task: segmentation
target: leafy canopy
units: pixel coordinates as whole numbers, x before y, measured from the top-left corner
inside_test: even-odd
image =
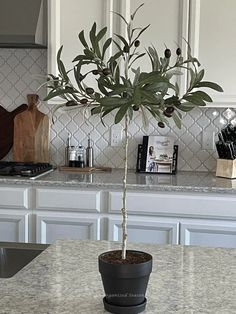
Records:
[[[166,47],[163,58],[159,56],[155,47],[149,45],[143,53],[139,51],[141,35],[149,28],[150,24],[143,28],[133,27],[135,16],[143,4],[137,8],[128,21],[119,13],[112,12],[120,17],[126,26],[126,37],[114,33],[114,38],[106,38],[107,26],[97,32],[97,25],[94,23],[86,39],[83,29],[78,36],[84,51],[73,59],[74,67],[68,71],[61,60],[62,46],[57,53],[58,78],[52,74],[48,74],[47,86],[50,90],[45,100],[49,100],[59,96],[65,100],[64,106],[68,106],[91,109],[91,114],[99,114],[101,118],[115,110],[115,123],[119,123],[127,114],[131,121],[134,111],[140,111],[143,116],[143,121],[148,121],[147,113],[151,114],[158,122],[159,127],[164,127],[171,117],[177,126],[181,128],[181,111],[187,112],[198,106],[205,106],[207,102],[212,102],[211,98],[206,92],[201,90],[207,88],[222,92],[222,88],[214,82],[204,81],[204,69],[199,70],[200,64],[198,60],[191,55],[191,50],[188,44],[188,56],[184,60],[179,47],[175,53],[175,62],[171,64],[172,52]],[[183,71],[188,71],[190,79],[185,95],[180,96],[178,84],[172,85],[171,80],[172,76],[181,75]],[[148,55],[150,62],[150,72],[143,72],[140,67],[133,68],[144,55]],[[94,76],[94,87],[87,86],[85,82],[88,76]],[[107,52],[113,43],[117,51],[107,59]],[[70,75],[71,70],[75,78],[76,86],[71,83]],[[88,70],[88,66],[92,66],[93,70]]]

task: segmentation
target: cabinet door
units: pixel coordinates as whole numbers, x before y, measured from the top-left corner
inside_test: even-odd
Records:
[[[78,35],[81,30],[85,30],[86,36],[95,21],[96,21],[98,29],[105,26],[107,19],[107,14],[109,6],[109,1],[99,0],[70,0],[68,3],[68,0],[49,0],[49,31],[48,42],[48,73],[58,74],[56,56],[61,45],[64,46],[62,55],[62,59],[67,69],[69,69],[73,67],[72,61],[83,49],[78,38]],[[55,102],[61,101],[59,97]]]
[[[206,80],[211,80],[216,82],[221,85],[224,90],[224,93],[211,92],[214,102],[222,106],[235,106],[236,98],[235,82],[236,62],[235,54],[236,46],[235,34],[236,26],[236,0],[191,0],[190,31],[190,44],[194,54],[200,61],[204,69],[206,69]]]
[[[100,218],[87,215],[71,213],[64,213],[38,212],[36,215],[36,241],[39,243],[51,243],[59,239],[83,239],[100,240]]]
[[[196,245],[212,247],[223,247],[236,248],[236,222],[224,221],[197,220],[188,220],[188,221],[180,223],[180,244],[187,245]]]
[[[128,224],[128,238],[130,242],[150,243],[169,244],[178,244],[178,221],[162,218],[157,218],[133,217],[129,217]],[[108,234],[109,240],[114,241],[120,241],[122,236],[121,219],[117,217],[118,218],[109,218],[108,230]]]
[[[28,242],[28,233],[29,213],[23,212],[19,210],[19,211],[12,210],[10,211],[5,211],[1,210],[0,213],[0,241],[13,242]]]
[[[112,2],[116,3],[115,10],[119,10],[129,21],[131,15],[140,5],[144,3],[143,7],[138,12],[135,17],[134,27],[144,27],[150,24],[149,28],[140,36],[140,46],[138,50],[143,53],[147,47],[153,45],[157,50],[160,56],[164,56],[164,50],[168,47],[172,52],[171,62],[175,63],[176,57],[176,51],[177,47],[180,47],[184,56],[186,56],[187,45],[185,41],[188,35],[188,20],[189,0],[151,0],[147,1],[139,0],[117,0]],[[133,65],[133,67],[140,67],[144,71],[151,71],[150,62],[148,56],[146,55]],[[178,79],[181,89],[184,89],[186,82],[186,75],[182,75],[177,77]],[[125,25],[122,21],[120,24],[120,32],[126,37]],[[117,2],[119,2],[119,6],[117,6]],[[116,16],[112,18],[116,20]],[[187,74],[184,70],[183,74]],[[175,82],[177,78],[173,79]]]
[[[111,37],[115,33],[120,33],[124,35],[124,24],[112,11],[119,12],[129,19],[131,14],[138,6],[144,2],[143,0],[89,0],[85,1],[81,0],[70,0],[69,5],[67,0],[51,0],[49,3],[49,16],[48,73],[57,74],[56,54],[61,45],[64,46],[62,55],[62,59],[68,69],[72,68],[72,61],[83,49],[78,39],[78,35],[81,30],[85,30],[86,37],[95,21],[97,25],[97,29],[106,26],[108,27],[107,36]],[[182,48],[183,54],[187,47],[184,39],[187,39],[188,13],[188,4],[189,0],[149,0],[137,15],[135,25],[141,28],[151,23],[151,27],[142,35],[140,51],[146,46],[155,45],[162,55],[167,45],[172,50],[174,56],[177,45]],[[148,69],[145,67],[151,63],[147,59],[141,62],[137,62],[136,66],[142,66],[144,72]],[[94,79],[89,80],[89,76],[86,81],[87,85],[94,86]],[[185,76],[180,76],[181,81],[185,82]]]

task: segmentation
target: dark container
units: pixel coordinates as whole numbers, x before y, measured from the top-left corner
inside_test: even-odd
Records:
[[[99,263],[99,270],[101,274],[102,279],[105,293],[104,304],[105,309],[111,313],[122,314],[135,314],[144,311],[146,304],[146,300],[145,296],[150,274],[152,270],[152,256],[146,253],[138,251],[126,251],[130,253],[133,252],[147,256],[146,261],[136,264],[116,264],[107,262],[103,258],[106,254],[112,252],[107,252],[103,253],[98,257]]]

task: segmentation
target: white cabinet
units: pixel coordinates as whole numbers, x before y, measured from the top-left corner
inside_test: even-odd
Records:
[[[127,206],[129,213],[129,240],[137,242],[174,243],[188,245],[216,246],[231,247],[236,247],[236,216],[235,212],[236,204],[236,197],[233,195],[219,195],[204,193],[191,193],[139,192],[127,192]],[[109,193],[108,206],[110,213],[115,214],[119,212],[122,205],[122,193],[117,191],[113,191]],[[109,221],[109,240],[120,240],[121,233],[120,218],[115,219],[111,218]],[[180,232],[180,243],[178,237],[178,232]],[[196,218],[189,220],[184,217]],[[169,218],[169,222],[164,220]],[[149,216],[156,216],[152,218]]]
[[[179,238],[178,234],[179,226],[178,222],[173,219],[158,218],[134,217],[130,217],[128,220],[128,238],[129,242],[151,243],[168,244],[178,244]],[[108,229],[108,239],[112,241],[120,241],[122,237],[121,221],[121,217],[117,217],[115,218],[109,218]]]
[[[0,189],[0,241],[15,242],[29,242],[29,235],[30,199],[30,194],[31,190],[30,187],[24,186],[19,187],[13,186],[1,186]]]
[[[48,39],[48,72],[54,74],[58,73],[57,68],[56,54],[62,44],[64,47],[62,55],[62,59],[67,69],[69,69],[73,66],[72,61],[82,50],[82,47],[78,38],[79,32],[84,29],[89,32],[95,20],[97,24],[97,28],[105,27],[106,20],[110,21],[107,17],[109,14],[109,1],[99,0],[70,0],[68,3],[68,0],[49,0],[49,34]]]
[[[100,218],[92,215],[86,214],[71,213],[51,212],[37,212],[36,217],[36,243],[51,243],[59,239],[81,239],[100,240]]]
[[[196,245],[212,247],[223,247],[236,248],[236,222],[224,221],[205,220],[195,219],[184,221],[180,223],[180,244],[185,245]]]
[[[58,239],[84,239],[121,241],[121,219],[120,210],[122,206],[122,191],[113,191],[79,188],[36,186],[2,186],[0,188],[0,241],[51,243]],[[218,247],[236,247],[236,198],[234,194],[227,195],[210,193],[203,193],[161,192],[137,190],[127,192],[128,226],[128,238],[130,242],[211,246]]]
[[[235,82],[236,62],[235,54],[236,46],[235,34],[236,26],[236,0],[190,0],[190,29],[189,38],[193,53],[200,61],[202,65],[206,70],[206,80],[211,80],[216,82],[221,85],[224,90],[224,93],[212,93],[213,100],[220,105],[229,107],[231,106],[235,106],[236,98]]]
[[[28,221],[29,223],[29,213],[25,211],[15,210],[0,210],[0,243],[1,241],[12,242],[28,242],[29,232]]]
[[[42,243],[51,243],[58,239],[83,239],[100,240],[100,217],[96,214],[100,212],[101,202],[101,191],[97,191],[60,188],[57,189],[40,187],[35,189],[35,202],[36,208],[35,212],[36,216],[36,241]]]
[[[182,43],[183,37],[181,36],[186,36],[187,26],[188,5],[188,1],[184,0],[150,0],[146,3],[142,0],[126,0],[124,6],[123,4],[122,13],[128,17],[136,10],[138,6],[144,3],[143,7],[136,14],[134,27],[143,27],[150,24],[150,26],[143,34],[141,38],[141,47],[146,47],[152,44],[161,52],[164,52],[165,48],[165,45],[175,52],[177,45]]]
[[[163,0],[150,0],[146,2],[142,0],[70,0],[69,6],[67,0],[50,0],[49,4],[48,69],[49,73],[57,74],[56,54],[61,45],[64,45],[62,58],[67,68],[71,68],[72,61],[82,48],[78,39],[78,34],[83,28],[87,34],[95,20],[98,27],[108,26],[108,37],[115,33],[120,33],[124,35],[124,25],[111,11],[119,12],[127,18],[141,3],[145,4],[136,17],[134,26],[143,27],[151,23],[150,27],[141,38],[141,48],[153,44],[161,54],[167,45],[174,52],[177,46],[181,46],[184,57],[186,54],[186,46],[185,39],[189,42],[192,49],[192,54],[199,59],[206,72],[205,79],[217,82],[223,87],[225,93],[218,93],[210,91],[214,100],[214,104],[227,107],[234,106],[236,101],[235,82],[236,60],[234,53],[236,49],[235,33],[236,25],[236,0],[230,0]],[[150,63],[140,59],[139,63],[146,71]],[[182,88],[186,86],[187,77],[184,75],[180,77]]]
[[[67,0],[51,0],[49,3],[49,16],[48,73],[57,74],[56,54],[61,45],[63,45],[62,59],[68,69],[72,68],[72,60],[83,51],[83,47],[78,39],[78,35],[81,30],[85,30],[85,36],[89,36],[89,32],[94,22],[97,24],[97,29],[108,26],[107,37],[112,37],[114,33],[125,35],[124,24],[112,11],[118,12],[122,14],[128,19],[137,7],[145,1],[141,0],[89,0],[85,1],[81,0],[70,0],[69,5]],[[188,23],[188,0],[149,0],[143,7],[137,15],[135,22],[135,27],[144,27],[151,23],[151,27],[145,32],[141,38],[141,43],[140,50],[142,53],[147,46],[155,45],[161,56],[164,52],[166,45],[175,53],[177,46],[182,48],[183,54],[187,47],[184,41],[187,37]],[[141,66],[144,71],[151,68],[149,60],[144,58],[142,61],[137,62],[137,67]],[[88,76],[85,84],[93,86],[95,81]],[[181,76],[180,78],[184,85],[186,80],[186,76]],[[73,76],[71,76],[73,82]]]
[[[127,192],[127,207],[130,214],[147,215],[175,216],[182,217],[186,216],[207,218],[212,217],[213,219],[218,218],[223,218],[236,219],[236,214],[235,210],[236,206],[236,198],[234,194],[226,196],[222,194],[204,193],[161,192],[144,192],[139,191],[135,192]],[[109,192],[108,208],[110,213],[119,213],[122,206],[122,192],[116,191]]]
[[[141,45],[140,46],[142,53],[149,46],[153,45],[157,50],[160,56],[164,56],[164,50],[168,47],[172,52],[173,64],[176,56],[175,52],[178,46],[180,47],[184,56],[186,55],[187,46],[185,40],[188,35],[188,20],[189,0],[151,0],[147,1],[139,0],[123,0],[122,12],[127,18],[136,10],[138,6],[144,3],[144,5],[136,15],[135,20],[135,26],[140,27],[146,26],[150,24],[150,27],[144,32],[140,38]],[[146,56],[135,65],[141,66],[144,71],[150,71],[150,62]],[[178,76],[180,86],[184,89],[186,82],[186,75]],[[183,71],[184,75],[187,72]]]
[[[92,191],[73,189],[66,189],[44,188],[36,188],[36,209],[43,210],[81,211],[92,212],[100,212],[100,197],[101,191]]]
[[[4,186],[0,186],[0,208],[7,209],[5,208],[14,209],[28,209],[29,207],[29,198],[30,188],[26,187]]]

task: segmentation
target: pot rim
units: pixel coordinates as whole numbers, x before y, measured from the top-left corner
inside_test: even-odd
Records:
[[[103,261],[101,262],[111,265],[141,265],[152,261],[152,255],[146,252],[137,250],[126,250],[126,252],[132,252],[144,254],[148,257],[147,258],[145,261],[138,263],[131,264],[127,263],[128,264],[116,263],[110,263],[103,259],[102,257],[112,252],[121,252],[122,250],[120,249],[118,250],[112,250],[101,253],[98,257],[99,261]]]

